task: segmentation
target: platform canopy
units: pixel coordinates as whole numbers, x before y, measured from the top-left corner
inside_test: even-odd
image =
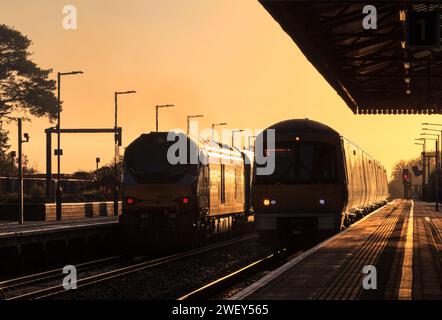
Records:
[[[417,44],[410,37],[410,15],[420,16],[416,13],[436,15],[437,43],[440,38],[440,14],[442,7],[442,1],[400,1],[396,0],[384,1],[322,1],[312,0],[308,1],[286,0],[258,0],[294,41],[308,59],[338,93],[355,114],[423,114],[442,113],[442,50],[439,45]],[[364,18],[369,16],[362,11],[367,4],[375,6],[377,14],[377,29],[365,29],[363,25]],[[427,24],[420,32],[424,38],[427,34],[425,28],[431,28]],[[417,21],[418,26],[426,21]]]

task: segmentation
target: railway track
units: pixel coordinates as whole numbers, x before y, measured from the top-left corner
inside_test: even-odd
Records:
[[[212,297],[219,297],[221,293],[226,292],[246,279],[259,274],[263,271],[268,270],[270,265],[275,264],[276,267],[270,269],[274,269],[282,265],[282,261],[286,261],[302,254],[302,251],[292,252],[285,250],[271,254],[256,261],[240,269],[230,273],[216,280],[201,287],[178,298],[178,300],[196,300],[209,299]],[[353,224],[357,224],[360,220]],[[385,206],[380,207],[384,208]]]
[[[62,280],[64,276],[61,268],[49,271],[0,282],[0,299],[9,300],[21,300],[40,299],[66,292],[62,284]],[[258,238],[257,233],[213,244],[199,248],[155,259],[132,264],[112,270],[98,273],[93,275],[78,279],[76,283],[77,289],[94,284],[106,281],[169,263],[198,255],[221,248],[230,246],[238,243]],[[96,268],[101,264],[112,263],[112,261],[118,262],[121,257],[112,257],[105,259],[98,260],[75,266],[78,271],[84,271]]]
[[[255,261],[247,265],[205,285],[178,298],[179,301],[190,300],[198,300],[209,299],[217,296],[224,292],[225,292],[234,287],[246,279],[249,278],[269,269],[273,269],[285,262],[288,257],[292,258],[293,257],[300,254],[301,252],[292,253],[285,249],[271,254]]]

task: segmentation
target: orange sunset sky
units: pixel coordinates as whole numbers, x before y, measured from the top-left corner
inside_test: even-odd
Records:
[[[205,117],[200,120],[200,128],[209,128],[213,122],[228,122],[230,129],[238,128],[263,129],[276,122],[290,118],[308,118],[326,123],[360,146],[384,164],[389,172],[396,161],[417,156],[421,149],[412,142],[419,134],[421,122],[442,122],[442,117],[433,115],[421,116],[355,116],[336,93],[307,60],[288,36],[256,0],[68,0],[1,0],[1,23],[14,27],[32,39],[33,60],[42,67],[54,69],[53,78],[57,71],[83,70],[86,74],[62,79],[62,98],[65,102],[62,117],[62,128],[113,127],[113,91],[138,90],[136,95],[120,97],[119,125],[124,129],[124,147],[143,132],[155,130],[154,105],[172,103],[177,108],[162,111],[160,117],[160,129],[186,128],[186,115],[203,113]],[[111,162],[113,154],[113,137],[109,135],[64,135],[62,139],[62,172],[95,169],[95,157],[101,157],[102,163]],[[31,134],[31,142],[25,145],[24,150],[33,165],[42,173],[45,169],[45,140],[44,129],[51,125],[47,119],[32,119],[32,123],[25,123],[24,130]],[[63,7],[69,4],[76,5],[78,12],[78,30],[68,31],[62,28]],[[14,150],[17,132],[12,125],[7,125]]]

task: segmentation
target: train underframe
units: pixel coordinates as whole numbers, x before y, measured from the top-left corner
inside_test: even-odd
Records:
[[[313,214],[274,214],[269,213],[265,214],[255,214],[256,228],[262,243],[276,248],[288,248],[304,249],[319,241],[326,239],[339,231],[339,222],[340,218],[338,214],[323,214],[320,216]]]
[[[255,215],[256,228],[262,243],[269,246],[277,248],[306,249],[310,248],[314,245],[321,242],[343,230],[385,204],[387,202],[383,202],[348,214],[339,213],[319,214],[276,214],[268,213]]]
[[[194,212],[176,212],[168,210],[154,211],[150,210],[142,213],[133,213],[119,217],[122,228],[122,235],[126,250],[129,252],[140,252],[159,253],[170,252],[181,249],[186,249],[195,246],[201,245],[206,239],[218,235],[242,233],[247,227],[248,216],[244,212],[239,212],[227,214],[195,216]]]

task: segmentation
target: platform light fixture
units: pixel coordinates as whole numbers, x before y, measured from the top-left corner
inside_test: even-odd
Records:
[[[401,22],[405,22],[406,20],[406,11],[404,10],[400,10],[399,13],[399,18]]]

